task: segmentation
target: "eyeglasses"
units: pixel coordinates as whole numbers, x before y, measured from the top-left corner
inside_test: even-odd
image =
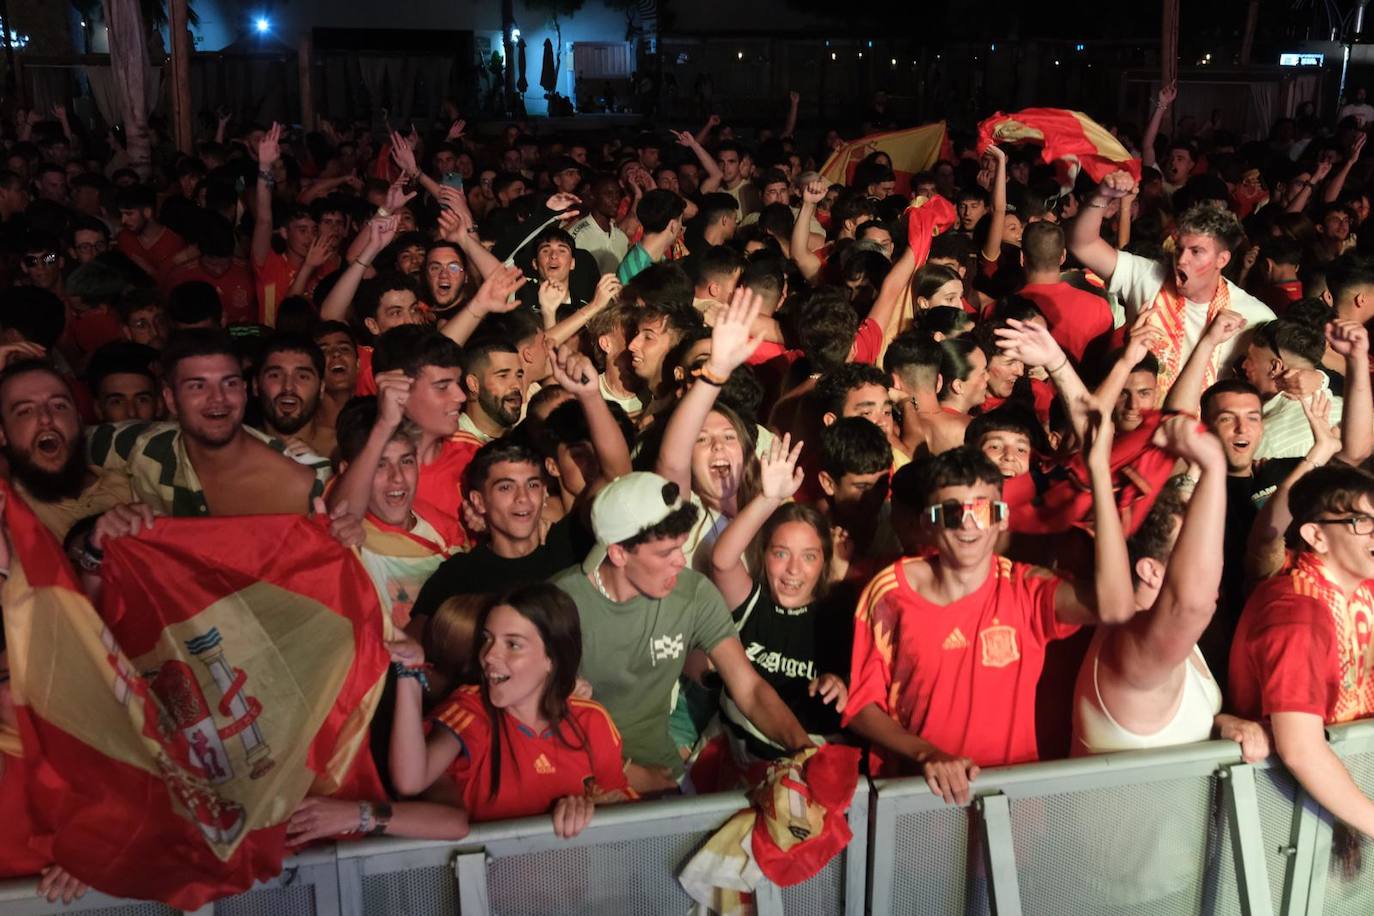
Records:
[[[1335,519],[1319,519],[1314,522],[1320,525],[1346,525],[1351,529],[1352,533],[1358,536],[1367,536],[1374,533],[1374,516],[1359,514],[1348,517]]]
[[[450,273],[456,274],[465,272],[464,266],[456,262],[450,262],[446,264],[434,263],[427,265],[427,270],[430,275],[438,275],[446,270]]]
[[[21,262],[24,267],[32,269],[40,265],[51,266],[57,262],[57,254],[49,252],[39,255],[24,255]]]
[[[88,242],[78,243],[74,245],[74,249],[82,254],[94,252],[102,253],[106,251],[108,247],[107,243],[103,241],[97,242]]]
[[[975,526],[980,530],[986,530],[994,523],[1002,523],[1008,516],[1008,507],[1005,502],[984,497],[963,501],[952,500],[926,507],[924,514],[927,521],[933,526],[942,526],[948,529],[963,529],[966,520],[971,518]]]

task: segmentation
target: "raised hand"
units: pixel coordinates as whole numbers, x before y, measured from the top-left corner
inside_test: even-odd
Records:
[[[374,217],[368,223],[370,236],[368,246],[372,251],[373,256],[387,247],[394,239],[399,229],[399,216],[393,214],[385,217]]]
[[[1191,464],[1202,466],[1224,466],[1225,456],[1220,440],[1194,418],[1182,415],[1175,415],[1165,419],[1155,431],[1152,441],[1154,445]]]
[[[622,290],[622,285],[616,274],[612,273],[603,274],[598,282],[591,303],[594,307],[599,309],[608,305],[616,299]]]
[[[1303,399],[1299,401],[1314,438],[1314,444],[1305,458],[1317,466],[1323,465],[1341,451],[1342,444],[1339,436],[1332,427],[1330,420],[1332,398],[1328,392],[1318,391],[1311,398]]]
[[[1230,340],[1246,328],[1246,318],[1239,313],[1229,309],[1223,309],[1216,314],[1204,332],[1204,337],[1214,347]]]
[[[334,254],[339,237],[331,233],[319,233],[312,242],[304,260],[305,265],[312,269],[317,269],[329,260]]]
[[[1173,103],[1177,96],[1178,89],[1176,81],[1172,81],[1160,88],[1157,98],[1157,107],[1161,109],[1166,109]]]
[[[1084,447],[1086,462],[1090,468],[1095,466],[1100,469],[1109,467],[1112,448],[1114,440],[1114,425],[1111,419],[1111,409],[1105,408],[1090,396],[1082,399],[1089,422],[1085,437]]]
[[[1040,366],[1058,368],[1067,359],[1063,349],[1050,333],[1048,329],[1039,323],[1008,319],[1006,327],[994,329],[998,345],[1009,358],[1021,361],[1028,367]]]
[[[414,149],[410,142],[397,132],[393,131],[390,136],[390,146],[392,159],[405,176],[414,176],[419,172],[414,153]]]
[[[789,95],[789,101],[792,106],[798,105],[800,101],[800,93],[796,90],[789,90],[788,97]]]
[[[494,270],[484,281],[473,298],[471,306],[479,314],[502,313],[511,311],[520,303],[512,298],[517,290],[527,281],[520,268],[513,266],[504,266],[500,269]]]
[[[716,114],[711,114],[706,121],[706,127],[708,130],[719,126],[721,122],[720,116]]]
[[[402,179],[391,183],[384,198],[383,207],[390,214],[394,214],[416,196],[416,192],[406,193]]]
[[[803,443],[800,439],[793,445],[788,434],[784,434],[782,438],[773,440],[767,453],[760,458],[760,483],[762,496],[780,502],[788,500],[799,490],[804,480],[805,470],[797,466]]]
[[[567,283],[549,279],[541,282],[538,289],[538,299],[541,312],[548,318],[554,316],[557,310],[564,303],[567,292]]]
[[[560,192],[551,196],[546,203],[546,208],[553,212],[560,213],[569,210],[582,202],[575,194]]]
[[[1109,199],[1117,199],[1126,197],[1136,189],[1136,180],[1125,170],[1120,170],[1106,175],[1098,186],[1097,193],[1101,197]]]
[[[455,141],[459,139],[463,136],[466,124],[465,120],[460,119],[454,121],[451,125],[446,135],[446,141]]]
[[[413,380],[405,374],[403,370],[397,369],[375,374],[375,382],[377,387],[378,413],[376,423],[383,429],[394,430],[399,426],[404,418],[404,410],[414,385]]]
[[[737,287],[728,306],[718,318],[711,335],[712,347],[705,368],[718,378],[725,378],[753,354],[762,340],[751,335],[752,326],[761,311],[762,301],[758,295],[745,287]]]
[[[1132,366],[1136,365],[1149,353],[1162,351],[1167,342],[1163,333],[1152,321],[1158,313],[1157,308],[1151,307],[1140,312],[1130,329],[1122,358]]]
[[[277,162],[280,157],[280,148],[281,126],[278,122],[273,122],[270,128],[264,134],[258,144],[257,155],[260,170],[265,170]]]
[[[1359,131],[1355,135],[1352,141],[1348,161],[1354,162],[1359,159],[1368,139],[1368,135],[1364,131]]]
[[[1331,170],[1332,166],[1329,161],[1319,161],[1312,172],[1311,181],[1317,184],[1327,177]]]
[[[669,129],[669,133],[674,137],[676,143],[681,146],[690,148],[699,145],[694,135],[688,131],[678,131]]]
[[[815,206],[825,197],[829,190],[828,183],[820,179],[809,181],[803,189],[802,197],[803,203]]]
[[[1369,341],[1368,332],[1362,324],[1352,320],[1337,320],[1326,324],[1326,338],[1328,344],[1334,352],[1346,359],[1357,358],[1367,358],[1369,354]]]
[[[555,352],[550,363],[554,381],[577,398],[600,397],[599,376],[594,366],[589,358],[565,344]]]

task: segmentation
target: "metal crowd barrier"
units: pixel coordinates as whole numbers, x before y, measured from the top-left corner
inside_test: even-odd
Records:
[[[689,913],[695,905],[675,877],[692,854],[747,801],[741,792],[599,807],[589,827],[568,841],[553,836],[550,817],[539,817],[475,825],[471,834],[458,842],[374,839],[323,846],[289,859],[279,877],[197,911],[197,916],[555,916],[609,916]],[[855,838],[817,876],[788,889],[767,884],[757,892],[759,916],[862,916],[864,910],[868,829],[868,790],[862,783],[847,817]],[[175,916],[179,912],[163,905],[121,900],[93,892],[72,905],[50,904],[35,897],[35,880],[0,882],[0,916],[45,916],[62,913],[98,913],[102,916]]]
[[[967,809],[945,805],[919,778],[875,781],[869,868],[869,909],[874,916],[915,913],[1014,916],[1022,914],[1100,914],[1104,916],[1341,916],[1374,913],[1374,857],[1361,862],[1360,851],[1370,852],[1369,843],[1340,828],[1345,841],[1333,844],[1333,819],[1302,791],[1275,758],[1254,766],[1242,763],[1236,743],[1217,741],[1187,746],[984,770],[974,785],[974,802]],[[1374,720],[1329,729],[1330,742],[1366,794],[1374,795]]]
[[[1300,789],[1276,760],[1244,765],[1233,742],[1218,742],[985,770],[974,785],[974,802],[965,809],[944,804],[920,779],[880,780],[857,792],[848,818],[855,838],[819,875],[792,889],[765,885],[758,894],[759,916],[927,916],[1061,916],[1365,916],[1374,912],[1374,847],[1339,825]],[[202,909],[196,916],[607,916],[689,913],[694,906],[675,878],[687,858],[746,801],[740,793],[602,807],[584,833],[569,841],[554,837],[547,816],[480,825],[458,843],[380,839],[324,846],[291,858],[279,877]],[[163,905],[119,900],[95,893],[69,906],[38,900],[33,880],[0,883],[0,915],[176,916]],[[1363,790],[1374,797],[1374,724],[1373,720],[1329,729],[1329,740]]]

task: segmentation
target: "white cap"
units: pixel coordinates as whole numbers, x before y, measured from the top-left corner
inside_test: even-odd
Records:
[[[677,486],[660,475],[650,472],[632,472],[616,479],[603,488],[593,503],[591,511],[591,526],[598,542],[584,561],[583,567],[587,572],[600,565],[606,555],[608,546],[631,539],[644,530],[658,524],[684,504]]]

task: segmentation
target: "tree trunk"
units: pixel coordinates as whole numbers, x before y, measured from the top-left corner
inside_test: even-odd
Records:
[[[1167,85],[1177,79],[1178,63],[1179,0],[1163,0],[1161,31],[1161,85]]]
[[[1254,40],[1256,33],[1259,10],[1259,0],[1249,0],[1239,56],[1239,64],[1246,65],[1250,64],[1253,48]]]
[[[145,181],[151,175],[151,140],[148,128],[145,88],[146,62],[146,36],[138,0],[102,0],[109,36],[110,55],[125,135],[126,152],[130,167]]]
[[[311,31],[305,31],[300,38],[297,61],[301,116],[301,123],[304,130],[310,131],[316,128],[314,112],[313,85],[313,39]]]
[[[171,41],[171,72],[170,95],[172,103],[174,138],[177,149],[183,154],[190,155],[194,154],[194,141],[191,106],[190,63],[192,40],[188,27],[187,0],[169,0],[169,29]]]

